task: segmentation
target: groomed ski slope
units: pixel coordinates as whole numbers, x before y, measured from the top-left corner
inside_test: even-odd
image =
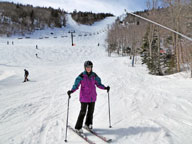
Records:
[[[127,57],[119,57],[114,55],[111,57],[107,57],[105,38],[106,40],[107,31],[108,24],[111,24],[116,18],[108,18],[91,26],[77,25],[68,14],[68,23],[66,28],[61,29],[50,29],[38,31],[31,35],[29,39],[18,39],[19,35],[11,38],[1,38],[0,41],[0,144],[64,144],[67,106],[68,97],[66,93],[72,86],[76,77],[84,70],[83,66],[84,60],[91,60],[94,64],[94,71],[102,78],[102,83],[111,87],[110,95],[111,105],[111,119],[113,128],[109,129],[108,114],[108,100],[106,91],[97,89],[98,94],[94,116],[94,128],[104,136],[112,138],[114,144],[192,144],[192,81],[187,73],[180,73],[169,76],[160,77],[149,75],[146,66],[142,65],[138,56],[136,66],[131,68],[131,60]],[[74,127],[79,112],[80,106],[78,95],[79,95],[79,90],[72,94],[70,101],[70,105],[69,124]],[[81,138],[75,135],[72,131],[68,130],[68,144],[86,144]],[[24,67],[30,72],[29,76],[30,82],[23,83]],[[71,42],[69,30],[75,30],[76,32],[74,40],[75,46],[71,47]],[[89,138],[99,144],[105,143],[90,134]],[[97,34],[90,36],[77,36],[86,34],[88,33]],[[38,38],[43,36],[43,40]],[[69,37],[60,37],[64,35]],[[6,44],[9,40],[9,45]],[[11,44],[14,40],[14,45]],[[38,44],[38,49],[35,48]],[[50,38],[44,38],[45,36]],[[54,32],[54,34],[49,33]]]

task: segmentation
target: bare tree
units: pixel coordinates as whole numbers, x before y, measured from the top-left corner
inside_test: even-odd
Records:
[[[134,65],[135,57],[138,53],[139,52],[138,49],[140,49],[142,44],[142,40],[146,31],[145,27],[143,25],[139,25],[136,23],[138,22],[134,23],[130,25],[127,27],[128,31],[127,38],[128,44],[131,49],[132,65],[133,67]]]
[[[147,3],[146,4],[149,11],[149,15],[148,18],[154,20],[154,22],[157,18],[157,14],[156,16],[155,12],[158,6],[158,0],[147,0]],[[153,25],[155,24],[149,23],[149,32],[148,36],[149,46],[149,55],[151,59],[152,56],[152,44],[154,36],[155,27],[157,26]]]
[[[168,6],[169,14],[170,14],[169,17],[171,22],[170,27],[176,31],[183,33],[183,31],[184,25],[182,25],[182,21],[184,14],[184,8],[185,0],[163,0],[164,5]],[[174,51],[176,58],[176,64],[177,72],[181,71],[181,64],[183,64],[184,63],[183,58],[183,49],[182,45],[181,40],[178,34],[174,33],[172,33],[172,37],[173,43],[172,43],[174,50]]]

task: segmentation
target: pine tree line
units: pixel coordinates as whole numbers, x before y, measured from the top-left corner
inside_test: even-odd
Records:
[[[74,10],[73,13],[71,13],[73,19],[77,22],[81,24],[92,25],[93,23],[104,19],[104,18],[113,16],[112,14],[108,13],[100,13],[96,14],[91,12],[80,12],[82,11],[77,12],[77,10]]]

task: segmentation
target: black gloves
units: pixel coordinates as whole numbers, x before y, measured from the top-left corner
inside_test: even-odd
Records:
[[[74,93],[70,90],[68,91],[67,92],[67,93],[69,97],[70,98],[71,98],[71,94]]]
[[[104,88],[107,90],[108,93],[110,91],[110,87],[108,86]]]

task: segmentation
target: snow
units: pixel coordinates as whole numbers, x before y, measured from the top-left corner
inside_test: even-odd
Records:
[[[115,55],[111,57],[107,56],[105,39],[107,34],[106,30],[109,24],[111,24],[116,18],[108,18],[91,26],[80,25],[74,22],[68,14],[68,23],[66,28],[58,29],[49,29],[36,31],[34,34],[30,35],[31,39],[20,39],[16,36],[9,38],[0,38],[0,47],[0,144],[64,144],[67,109],[67,90],[71,89],[75,79],[83,70],[83,64],[85,60],[91,60],[94,64],[94,71],[102,78],[102,83],[111,86],[110,97],[112,128],[109,128],[108,115],[108,99],[106,91],[97,89],[98,94],[94,116],[94,127],[98,132],[107,137],[113,139],[113,143],[118,144],[192,144],[192,135],[192,81],[189,77],[189,73],[180,73],[169,76],[162,77],[149,75],[146,66],[141,64],[139,56],[135,67],[131,67],[131,60],[127,57],[119,57]],[[79,98],[79,90],[72,95],[70,102],[69,124],[74,127],[77,119],[80,107]],[[83,140],[74,134],[72,131],[68,130],[68,144],[86,144]],[[31,81],[22,84],[25,67],[29,72],[29,78]],[[71,42],[69,30],[76,30],[74,40],[75,46],[71,46]],[[94,136],[89,135],[90,138],[98,144],[105,143]],[[78,36],[78,34],[95,33],[95,35],[89,36]],[[49,36],[49,38],[38,39],[41,37]],[[49,33],[54,31],[54,36]],[[11,41],[14,41],[14,45],[12,45]],[[34,55],[38,53],[38,58]],[[69,37],[61,37],[63,35]],[[100,42],[100,46],[96,45]],[[9,40],[9,45],[6,44]],[[38,49],[35,48],[38,44]]]

